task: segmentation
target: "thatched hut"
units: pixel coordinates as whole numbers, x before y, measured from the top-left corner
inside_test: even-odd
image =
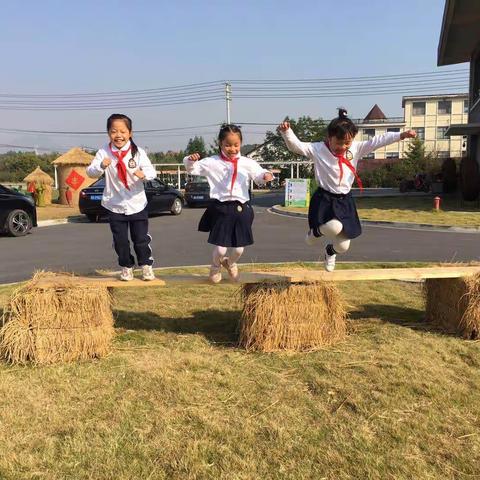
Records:
[[[91,162],[94,157],[78,147],[75,147],[70,150],[56,159],[51,163],[57,168],[58,174],[59,204],[68,205],[69,203],[66,193],[68,189],[71,193],[71,205],[78,205],[80,191],[94,182],[96,180],[89,178],[86,174],[86,168]]]
[[[52,202],[52,186],[54,182],[53,178],[46,173],[38,166],[35,170],[25,177],[23,181],[28,184],[33,183],[35,186],[35,191],[40,192],[42,199],[41,206],[46,205],[50,205]],[[40,205],[40,203],[37,204]]]

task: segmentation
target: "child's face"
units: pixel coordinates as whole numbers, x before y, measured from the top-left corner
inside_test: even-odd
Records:
[[[334,153],[338,154],[342,154],[351,147],[354,137],[348,136],[342,139],[336,138],[338,137],[332,136],[334,137],[329,137],[329,144],[330,148]]]
[[[239,134],[229,132],[231,133],[227,133],[226,137],[221,141],[220,145],[221,149],[227,156],[232,157],[236,156],[240,152],[241,144],[241,140]]]
[[[131,136],[131,132],[128,128],[126,124],[123,120],[114,120],[112,123],[108,133],[111,141],[116,148],[120,149],[130,140]]]

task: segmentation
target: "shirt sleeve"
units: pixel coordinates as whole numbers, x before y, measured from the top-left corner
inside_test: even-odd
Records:
[[[157,177],[157,174],[155,168],[152,164],[147,154],[143,149],[139,149],[139,168],[141,169],[145,176],[143,180],[147,181],[152,180]]]
[[[398,132],[387,132],[387,133],[380,135],[375,136],[368,140],[362,142],[358,142],[358,153],[360,157],[367,155],[377,149],[390,144],[400,141],[401,134]]]
[[[194,175],[204,176],[208,171],[207,164],[206,160],[208,160],[208,158],[196,161],[190,161],[190,156],[186,156],[183,160],[186,170],[189,174]]]
[[[293,130],[289,128],[286,132],[280,132],[282,137],[284,140],[288,149],[292,152],[309,158],[313,158],[313,146],[311,142],[302,142],[298,139]]]
[[[264,176],[267,173],[271,173],[270,171],[262,167],[254,160],[246,157],[247,161],[246,165],[248,170],[249,178],[254,181],[257,185],[261,185],[265,183]]]
[[[103,149],[99,149],[96,154],[90,165],[86,169],[86,174],[91,178],[97,178],[104,174],[104,170],[101,165],[101,164],[106,155]]]

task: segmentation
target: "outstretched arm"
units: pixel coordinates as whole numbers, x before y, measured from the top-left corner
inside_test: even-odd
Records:
[[[408,138],[412,138],[416,137],[416,132],[413,130],[408,130],[402,133],[396,132],[388,132],[381,135],[377,135],[366,141],[360,142],[359,148],[358,150],[361,157],[367,155],[377,149],[385,146],[399,141]]]
[[[312,143],[308,142],[301,142],[290,127],[290,123],[285,121],[279,125],[278,130],[285,142],[287,147],[291,152],[307,157],[311,158],[313,156],[313,152]]]

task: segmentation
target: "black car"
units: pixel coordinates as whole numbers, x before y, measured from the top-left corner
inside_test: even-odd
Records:
[[[37,226],[37,217],[35,204],[33,198],[16,191],[0,185],[0,231],[16,237],[26,235],[32,228]]]
[[[198,176],[193,179],[185,184],[185,200],[186,204],[190,207],[197,206],[205,206],[211,201],[210,196],[210,188],[207,179],[204,177]]]
[[[183,196],[181,192],[163,183],[157,179],[145,182],[145,191],[147,198],[149,215],[170,211],[173,215],[178,215],[182,212],[184,200]],[[93,222],[97,221],[101,217],[107,215],[107,211],[101,204],[102,197],[105,184],[104,176],[90,186],[81,190],[79,200],[79,208],[81,213],[86,215],[89,220]]]

